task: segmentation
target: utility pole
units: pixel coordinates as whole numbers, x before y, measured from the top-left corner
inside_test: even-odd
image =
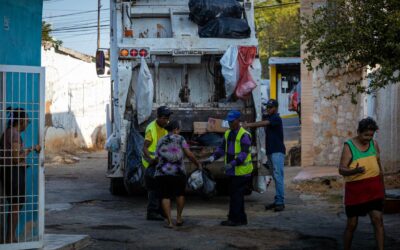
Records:
[[[98,13],[97,28],[97,49],[101,48],[100,47],[100,14],[101,4],[101,0],[98,0]]]

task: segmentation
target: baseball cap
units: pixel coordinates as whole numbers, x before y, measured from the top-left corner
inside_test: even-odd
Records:
[[[229,111],[227,116],[226,119],[229,122],[231,122],[235,120],[240,118],[241,114],[240,111],[236,110],[232,110],[230,111]]]
[[[157,110],[157,116],[160,117],[168,117],[172,114],[174,113],[166,106],[160,106]]]
[[[266,104],[267,107],[278,107],[278,101],[277,101],[274,99],[269,99],[267,103]]]

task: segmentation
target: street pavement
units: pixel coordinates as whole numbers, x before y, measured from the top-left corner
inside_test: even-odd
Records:
[[[112,196],[108,190],[109,182],[105,176],[107,160],[105,152],[80,155],[80,163],[65,165],[46,165],[46,195],[45,232],[55,234],[71,234],[90,235],[91,243],[86,249],[252,249],[342,249],[341,239],[346,219],[341,202],[340,190],[333,196],[325,197],[296,190],[290,181],[301,169],[297,167],[289,167],[285,169],[286,187],[286,210],[280,213],[264,210],[264,205],[273,201],[274,191],[272,184],[265,194],[254,193],[246,197],[246,208],[249,222],[248,226],[228,228],[219,225],[220,221],[226,219],[229,197],[219,196],[206,201],[193,194],[188,194],[186,206],[184,210],[184,227],[169,229],[163,228],[163,222],[154,222],[145,220],[146,197],[142,196]],[[374,249],[374,234],[368,218],[361,218],[354,240],[354,249]],[[399,249],[400,239],[400,214],[395,215],[385,215],[384,219],[386,228],[386,249]]]

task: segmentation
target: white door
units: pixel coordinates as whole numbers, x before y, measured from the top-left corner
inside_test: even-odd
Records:
[[[35,152],[36,144],[43,148],[44,116],[44,96],[45,80],[44,67],[0,65],[0,174],[0,249],[30,249],[43,247],[44,225],[44,157],[43,150]]]

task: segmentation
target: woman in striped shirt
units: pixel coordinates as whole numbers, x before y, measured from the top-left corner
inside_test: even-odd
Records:
[[[353,235],[358,223],[358,216],[365,216],[368,214],[374,227],[378,249],[383,249],[384,243],[384,229],[382,216],[383,204],[385,194],[382,169],[379,156],[379,147],[376,141],[373,140],[373,136],[378,129],[376,122],[371,118],[367,118],[360,121],[358,127],[357,136],[345,142],[339,166],[339,173],[344,176],[345,184],[345,190],[344,201],[347,218],[347,224],[344,236],[344,249],[350,249]]]

